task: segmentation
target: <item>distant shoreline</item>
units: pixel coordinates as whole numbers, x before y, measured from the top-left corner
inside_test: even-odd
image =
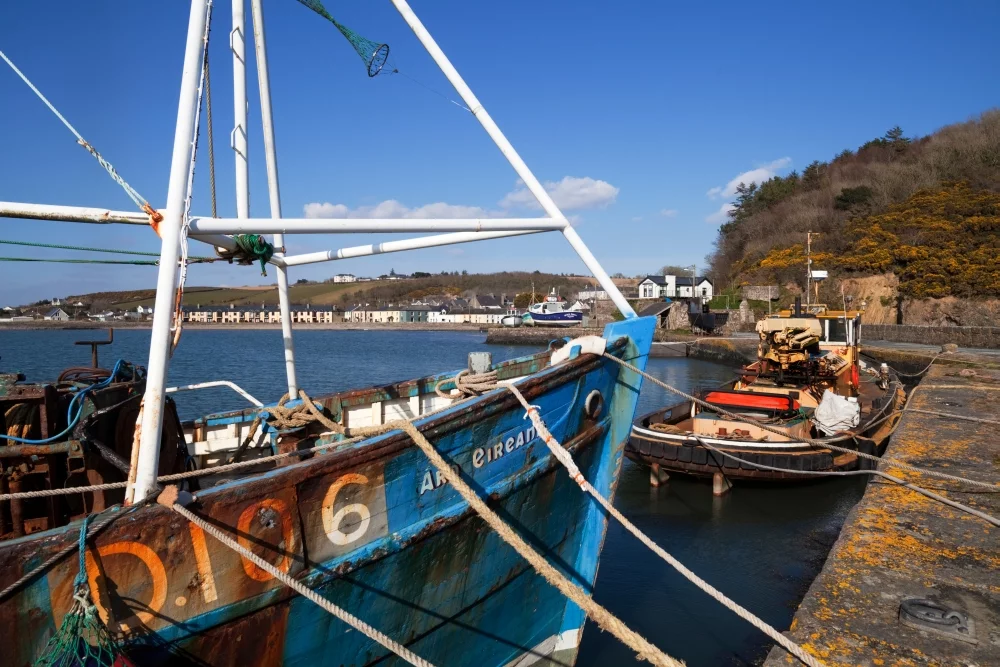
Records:
[[[292,326],[294,331],[311,330],[343,330],[347,331],[370,330],[420,331],[456,331],[479,332],[498,327],[494,325],[474,324],[400,323],[336,322],[334,323],[296,323]],[[7,330],[18,331],[41,330],[82,330],[132,329],[147,330],[151,328],[152,321],[139,322],[119,321],[105,323],[74,321],[61,322],[57,321],[21,321],[19,322],[0,322],[0,332]],[[186,322],[183,329],[187,331],[201,330],[205,331],[228,330],[281,330],[280,323],[208,323]]]

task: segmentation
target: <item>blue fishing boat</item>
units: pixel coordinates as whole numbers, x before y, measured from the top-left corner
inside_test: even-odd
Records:
[[[218,484],[198,492],[197,514],[216,525],[234,527],[240,543],[354,615],[367,620],[433,664],[486,665],[528,664],[546,658],[572,665],[585,621],[582,611],[546,582],[474,514],[402,431],[393,431],[282,466],[267,460],[255,475],[230,473],[207,478]],[[130,511],[115,504],[125,490],[37,500],[17,512],[22,521],[51,514],[77,514],[96,505],[123,514],[91,542],[86,561],[87,580],[102,620],[123,633],[125,650],[138,665],[212,664],[373,664],[391,655],[386,649],[332,617],[239,554],[227,550],[167,508],[153,504]],[[442,398],[434,389],[451,390],[456,372],[375,388],[313,398],[325,415],[351,428],[407,416],[504,519],[572,580],[588,591],[594,584],[607,518],[558,465],[511,393],[500,387],[472,399]],[[576,341],[560,341],[564,360],[550,363],[560,347],[491,366],[500,382],[512,379],[600,493],[613,496],[642,378],[601,356],[583,351]],[[71,607],[77,558],[66,558],[0,602],[0,619],[17,634],[6,650],[4,664],[29,665]],[[78,539],[80,521],[0,543],[0,587],[6,587]],[[248,437],[259,408],[207,416],[181,425],[188,450],[200,465]],[[143,383],[117,378],[85,395],[86,433],[112,432],[138,403]],[[609,324],[604,333],[608,353],[643,368],[651,343],[654,321],[644,318]],[[282,431],[268,429],[251,451],[258,457],[334,443],[338,438],[317,425]],[[0,403],[50,393],[53,386],[31,387],[20,383],[7,386]],[[92,456],[96,436],[70,441],[82,456]],[[89,480],[107,482],[124,477],[91,473]],[[76,394],[63,391],[63,403]]]
[[[606,512],[577,485],[586,481],[603,497],[613,497],[641,383],[640,372],[649,353],[655,321],[639,317],[404,0],[391,1],[546,214],[538,218],[458,219],[282,219],[261,0],[251,0],[253,27],[246,28],[244,0],[233,0],[231,46],[233,50],[237,216],[229,219],[190,213],[213,2],[191,0],[166,205],[156,210],[70,125],[65,114],[56,115],[138,205],[141,212],[0,201],[0,217],[106,224],[150,224],[160,237],[157,286],[146,368],[120,362],[108,371],[98,365],[96,340],[91,367],[69,369],[54,382],[29,384],[19,374],[0,375],[0,616],[10,639],[0,657],[2,665],[60,664],[73,659],[88,665],[361,665],[397,663],[524,667],[536,662],[574,663],[587,613],[598,611],[590,598],[606,530]],[[498,364],[471,355],[466,370],[313,398],[299,387],[288,287],[289,273],[297,265],[551,231],[562,234],[625,316],[598,335],[555,341],[543,352]],[[221,259],[275,270],[285,364],[285,398],[267,406],[227,379],[169,388],[165,379],[184,324],[181,306],[188,265],[211,258],[188,256],[188,241],[209,244]],[[249,209],[245,65],[248,34],[254,38],[271,216],[253,219]],[[222,384],[239,392],[252,406],[182,423],[168,395]],[[284,234],[342,234],[346,232],[433,233],[356,247],[285,255]],[[318,0],[299,0],[345,35],[373,78],[386,64],[389,46],[363,38],[333,19]],[[0,55],[51,109],[55,108],[4,53]],[[583,314],[568,311],[557,320],[579,322]]]

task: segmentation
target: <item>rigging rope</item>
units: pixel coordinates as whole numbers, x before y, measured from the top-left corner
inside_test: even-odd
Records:
[[[69,250],[118,254],[155,257],[159,257],[161,253],[144,251],[113,249],[44,243],[23,241],[0,240],[0,244],[30,247],[38,247]],[[198,256],[189,259],[204,261],[215,261],[217,257]]]
[[[155,260],[114,260],[92,259],[66,259],[44,258],[29,258],[7,257],[0,257],[0,261],[15,262],[37,262],[60,263],[83,264],[131,265],[141,265],[156,266],[160,263]]]
[[[800,646],[786,637],[777,630],[715,588],[658,545],[615,508],[612,503],[592,486],[576,465],[571,455],[552,435],[539,415],[537,406],[530,405],[518,388],[510,382],[503,385],[515,396],[527,413],[537,432],[554,456],[566,469],[570,476],[584,492],[590,495],[629,532],[686,578],[707,594],[769,637],[809,667],[822,667],[822,663],[810,655]]]
[[[142,196],[120,176],[113,166],[87,141],[82,136],[26,76],[14,64],[1,50],[0,56],[22,80],[53,113],[76,138],[79,145],[86,149],[121,187],[137,206],[149,216],[151,225],[156,231],[163,216],[151,206],[146,199]]]
[[[407,662],[418,667],[433,667],[433,665],[391,638],[340,607],[285,572],[265,560],[249,549],[244,547],[220,529],[215,524],[196,515],[178,502],[178,489],[169,485],[158,498],[158,503],[171,509],[212,536],[221,543],[261,569],[267,572],[300,595],[310,600],[321,608],[392,652]]]
[[[983,482],[944,473],[899,462],[885,460],[880,457],[852,449],[836,446],[823,441],[807,438],[800,438],[794,441],[816,447],[851,454],[877,462],[881,462],[888,466],[914,473],[969,484],[994,490],[998,489],[998,484],[990,482]],[[778,435],[787,436],[787,434],[778,429],[752,418],[734,413],[712,404],[680,390],[639,369],[631,364],[605,352],[604,356],[642,376],[651,382],[675,394],[722,415],[734,420],[753,424],[761,429]]]
[[[218,217],[217,205],[214,143],[211,96],[209,58],[208,44],[206,40],[203,69],[204,69],[205,93],[206,123],[208,146],[210,185],[211,214],[214,219]]]
[[[692,434],[691,437],[704,447],[734,461],[754,467],[758,469],[806,475],[819,475],[846,476],[869,475],[881,477],[912,490],[920,494],[954,508],[978,517],[996,526],[1000,526],[1000,519],[966,505],[957,502],[879,470],[827,471],[812,471],[798,470],[766,465],[743,459],[716,447],[696,435]],[[720,472],[724,472],[720,467]]]

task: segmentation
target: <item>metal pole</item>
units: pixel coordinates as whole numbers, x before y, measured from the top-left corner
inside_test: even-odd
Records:
[[[167,195],[167,212],[160,226],[162,241],[152,328],[145,394],[143,400],[140,438],[135,479],[126,490],[126,502],[144,498],[155,489],[157,473],[166,383],[171,341],[171,328],[178,270],[180,237],[194,124],[197,107],[197,92],[202,69],[207,0],[192,0],[191,5]]]
[[[233,28],[230,34],[230,46],[233,56],[234,96],[234,127],[231,134],[230,143],[235,155],[236,212],[238,218],[249,218],[248,153],[247,125],[248,103],[246,85],[246,74],[245,11],[244,0],[232,0],[232,18]]]
[[[806,282],[806,306],[808,306],[810,297],[811,287],[811,230],[807,234],[806,265],[807,263]]]
[[[563,230],[564,221],[545,218],[441,219],[380,218],[376,219],[257,218],[242,219],[228,218],[192,217],[189,221],[190,235],[197,236],[205,234],[233,233],[313,234],[320,233],[365,233],[450,232],[544,231]]]
[[[254,30],[254,42],[257,66],[267,175],[271,216],[276,219],[281,218],[281,206],[277,167],[276,148],[272,114],[262,5],[261,0],[251,0],[252,14]],[[288,392],[293,399],[298,396],[288,288],[287,270],[283,265],[276,268]],[[284,257],[284,241],[282,234],[276,232],[273,237],[277,257]]]
[[[0,218],[13,218],[71,222],[94,224],[124,224],[148,226],[150,220],[145,212],[123,211],[86,207],[22,203],[0,201]],[[234,240],[229,236],[207,233],[188,236],[201,242],[230,250],[236,250],[237,246]],[[280,265],[283,260],[271,258],[270,263]],[[157,209],[161,215],[167,216],[167,209]]]
[[[484,128],[549,217],[565,221],[565,217],[478,100],[405,0],[392,0],[394,5],[476,118]],[[563,234],[591,272],[609,294],[621,313],[626,317],[631,318],[637,315],[606,272],[567,221],[563,225]]]
[[[340,249],[295,255],[286,255],[284,259],[286,266],[293,266],[387,253],[493,239],[537,233],[533,231],[507,231],[505,232],[463,232],[420,237],[360,246],[345,247]]]

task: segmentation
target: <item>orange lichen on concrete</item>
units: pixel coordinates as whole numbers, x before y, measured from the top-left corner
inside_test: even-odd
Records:
[[[912,629],[898,621],[900,603],[905,596],[932,597],[959,608],[970,603],[969,613],[980,613],[981,632],[990,633],[990,621],[980,610],[995,606],[995,595],[1000,592],[1000,531],[978,518],[880,478],[870,483],[863,498],[851,513],[820,574],[800,606],[788,635],[828,665],[905,666],[976,664],[997,664],[987,634],[975,645]],[[968,493],[968,485],[892,468],[892,460],[928,469],[948,468],[951,474],[983,480],[1000,478],[995,461],[1000,461],[1000,443],[991,427],[981,423],[906,412],[879,468],[915,484],[932,488],[935,492],[994,515],[1000,514],[1000,494]],[[913,399],[910,407],[1000,420],[1000,393],[965,391],[963,385],[974,386],[969,379],[941,381],[946,369],[934,365]],[[775,648],[766,664],[776,664],[786,654]]]

